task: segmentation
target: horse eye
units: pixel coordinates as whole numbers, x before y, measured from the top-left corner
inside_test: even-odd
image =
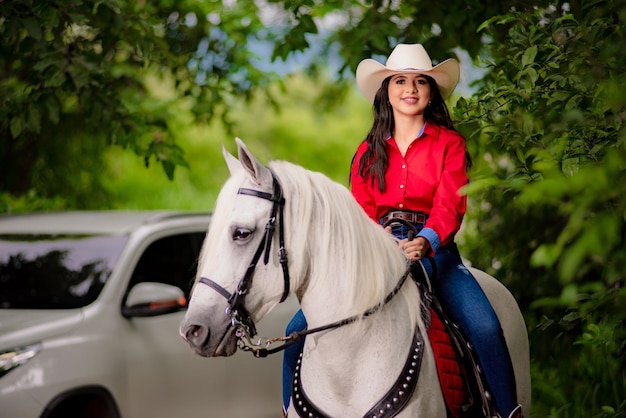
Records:
[[[233,240],[244,240],[252,235],[252,232],[248,230],[244,229],[235,229],[233,233]]]

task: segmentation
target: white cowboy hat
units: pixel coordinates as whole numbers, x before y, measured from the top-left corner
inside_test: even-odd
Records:
[[[384,65],[373,59],[365,59],[360,62],[356,70],[356,79],[358,87],[369,101],[373,102],[376,94],[384,79],[394,74],[403,73],[415,73],[428,75],[434,79],[444,100],[449,97],[459,81],[460,73],[460,63],[454,59],[448,59],[433,67],[432,62],[427,52],[421,44],[398,44],[392,51]]]

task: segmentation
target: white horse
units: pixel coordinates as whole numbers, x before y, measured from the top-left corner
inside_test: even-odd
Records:
[[[353,317],[360,319],[341,326],[310,334],[306,338],[298,376],[307,400],[327,417],[362,417],[395,385],[412,350],[422,350],[417,386],[397,417],[446,418],[446,409],[430,344],[412,346],[413,338],[429,342],[420,313],[420,298],[417,287],[412,280],[401,281],[407,271],[407,260],[391,235],[367,217],[346,188],[322,175],[284,161],[273,161],[265,168],[248,150],[241,140],[237,139],[239,160],[223,150],[231,175],[220,192],[200,260],[197,277],[187,312],[180,329],[181,334],[196,354],[208,357],[233,355],[237,349],[238,340],[248,332],[254,333],[254,323],[260,320],[288,294],[296,293],[310,330]],[[470,269],[490,299],[501,322],[514,367],[519,402],[525,411],[530,411],[530,375],[528,339],[524,321],[512,295],[496,280],[480,270]],[[275,247],[285,246],[289,256],[280,248],[278,254],[270,249],[273,242]],[[292,399],[289,416],[298,416]],[[394,297],[388,298],[400,282],[400,289]]]

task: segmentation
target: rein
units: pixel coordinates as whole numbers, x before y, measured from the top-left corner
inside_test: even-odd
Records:
[[[392,300],[394,296],[398,293],[405,282],[410,272],[410,267],[403,275],[394,289],[387,295],[382,303],[371,308],[361,315],[355,315],[329,324],[299,332],[293,332],[288,336],[270,340],[268,340],[268,343],[279,341],[287,341],[282,345],[273,349],[259,348],[255,348],[246,346],[242,349],[245,351],[250,351],[257,357],[263,358],[270,354],[273,354],[282,351],[293,344],[298,340],[308,335],[340,327],[355,322],[360,319],[371,315],[376,312]]]

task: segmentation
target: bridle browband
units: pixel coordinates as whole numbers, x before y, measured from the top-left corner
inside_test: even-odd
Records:
[[[390,301],[400,291],[411,271],[409,266],[393,290],[389,293],[381,303],[371,308],[361,315],[357,315],[322,326],[293,333],[288,336],[265,340],[265,345],[269,346],[272,342],[283,341],[282,345],[271,349],[258,347],[262,345],[260,341],[256,344],[251,341],[251,337],[256,336],[256,328],[254,322],[243,303],[251,283],[256,265],[264,252],[264,265],[268,263],[276,223],[278,223],[279,235],[279,259],[283,271],[284,289],[280,302],[282,303],[288,296],[290,288],[290,281],[287,252],[284,245],[284,212],[285,200],[283,196],[281,186],[272,170],[273,194],[246,188],[239,188],[238,194],[257,197],[273,202],[271,213],[265,227],[265,233],[243,277],[240,281],[235,292],[231,293],[219,284],[209,278],[201,277],[198,282],[210,287],[228,300],[227,312],[231,319],[231,325],[237,328],[237,336],[240,342],[243,338],[247,339],[248,345],[242,343],[238,346],[245,351],[250,351],[257,357],[265,357],[285,349],[307,335],[340,327],[355,322],[376,312]]]

